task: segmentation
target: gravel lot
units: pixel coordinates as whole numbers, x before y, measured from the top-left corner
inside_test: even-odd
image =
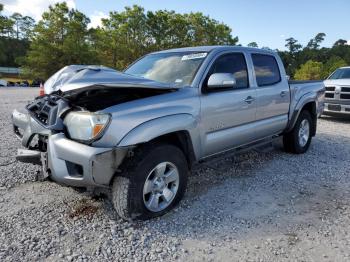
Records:
[[[317,133],[307,154],[301,155],[285,154],[280,147],[268,152],[249,152],[234,158],[229,155],[201,164],[193,171],[185,198],[173,212],[161,218],[145,222],[124,222],[117,217],[107,197],[97,197],[47,181],[41,182],[36,181],[38,168],[32,165],[14,162],[14,156],[21,143],[13,136],[9,113],[15,108],[21,108],[38,93],[38,89],[0,88],[0,95],[0,240],[0,261],[26,261],[30,260],[65,261],[168,261],[172,260],[187,261],[350,261],[350,120],[320,119]]]

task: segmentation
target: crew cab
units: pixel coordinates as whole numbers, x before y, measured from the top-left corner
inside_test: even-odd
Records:
[[[278,54],[272,51],[232,46],[206,46],[167,50],[148,54],[133,63],[122,73],[106,67],[74,65],[65,67],[50,78],[44,85],[46,95],[37,98],[26,106],[27,113],[23,114],[15,110],[12,114],[14,129],[26,150],[20,149],[17,159],[25,162],[42,163],[44,175],[64,185],[79,187],[111,187],[113,204],[118,214],[125,219],[146,219],[164,214],[173,208],[184,195],[189,171],[194,163],[199,162],[226,151],[265,145],[277,137],[283,137],[284,148],[289,152],[299,154],[307,151],[316,132],[317,120],[324,108],[324,86],[322,82],[288,82],[282,62]]]

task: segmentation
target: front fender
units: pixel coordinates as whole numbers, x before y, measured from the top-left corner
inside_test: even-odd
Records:
[[[148,142],[156,138],[170,133],[182,131],[186,131],[189,133],[196,158],[197,160],[200,155],[201,150],[200,137],[198,127],[198,123],[197,119],[190,114],[175,114],[154,119],[150,120],[139,125],[133,129],[128,133],[124,136],[118,144],[118,147],[132,146],[137,144],[144,143]]]

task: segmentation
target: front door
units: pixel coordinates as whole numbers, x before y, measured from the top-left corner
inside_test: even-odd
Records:
[[[251,142],[255,139],[254,129],[254,125],[256,110],[256,89],[250,87],[246,59],[244,54],[236,52],[222,55],[217,58],[212,65],[202,87],[201,104],[201,136],[202,140],[203,156],[207,156],[241,145]],[[236,80],[236,87],[223,90],[216,90],[204,92],[208,78],[212,73],[232,73]]]

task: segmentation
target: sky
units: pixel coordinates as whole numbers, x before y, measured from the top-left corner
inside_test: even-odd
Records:
[[[179,13],[200,12],[228,25],[232,28],[232,36],[239,36],[239,44],[246,45],[254,40],[261,47],[284,50],[285,39],[292,36],[304,45],[319,32],[325,33],[326,37],[323,46],[330,47],[338,39],[346,39],[350,45],[350,0],[230,0],[200,0],[141,0],[137,1],[115,0],[66,0],[69,7],[75,8],[89,16],[91,20],[90,26],[94,27],[100,24],[100,19],[108,16],[109,11],[122,11],[125,6],[139,5],[148,10],[154,11],[161,9],[174,10]],[[10,14],[14,12],[19,12],[25,15],[29,15],[39,20],[43,11],[47,10],[49,5],[63,0],[0,0],[4,4],[5,14]]]

